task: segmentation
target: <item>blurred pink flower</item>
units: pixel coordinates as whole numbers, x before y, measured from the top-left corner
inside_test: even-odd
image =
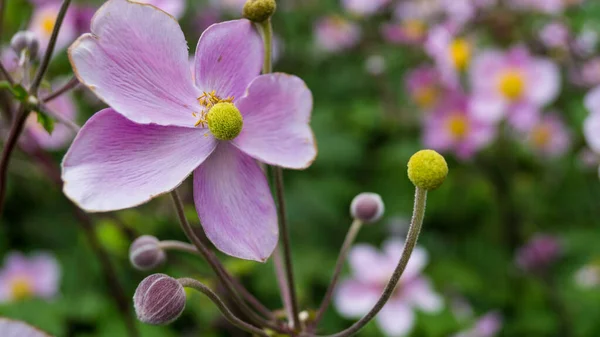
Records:
[[[545,234],[536,234],[533,238],[517,251],[516,256],[516,263],[518,267],[527,272],[542,272],[549,268],[560,256],[562,252],[562,247],[560,242],[557,237]]]
[[[234,15],[238,17],[241,16],[242,10],[247,0],[211,0],[211,2],[215,8],[217,8],[229,14]]]
[[[461,93],[455,92],[447,94],[432,113],[426,117],[425,124],[425,128],[423,132],[423,142],[426,147],[442,152],[453,151],[459,158],[466,159],[471,157],[478,151],[490,144],[496,136],[496,125],[492,123],[479,120],[473,117],[468,110],[468,97]]]
[[[536,124],[540,116],[540,109],[554,100],[558,95],[560,88],[560,70],[556,64],[547,59],[532,56],[526,48],[519,46],[505,52],[494,50],[488,50],[483,52],[475,58],[470,74],[470,80],[473,92],[473,97],[470,108],[474,116],[479,119],[491,122],[497,122],[506,117],[513,127],[521,131],[527,131]]]
[[[431,66],[421,66],[407,73],[405,80],[407,90],[413,101],[423,110],[428,111],[436,107],[440,99],[443,95],[443,88],[440,82],[440,75],[436,68]]]
[[[49,337],[51,336],[23,322],[0,317],[0,335],[3,337]]]
[[[341,17],[331,15],[333,16],[322,17],[316,22],[314,27],[317,47],[323,51],[332,52],[339,52],[354,47],[359,42],[361,35],[361,29],[357,24]]]
[[[477,9],[476,5],[474,0],[441,0],[441,3],[444,10],[449,21],[460,26],[465,24],[475,17]]]
[[[514,9],[519,10],[536,11],[548,14],[555,15],[561,14],[565,8],[566,0],[511,0],[507,3]]]
[[[589,146],[595,153],[600,154],[600,86],[595,88],[591,91],[587,95],[585,99],[585,105],[589,112],[590,112],[584,123],[584,135]],[[599,170],[599,176],[600,174],[600,168]]]
[[[342,5],[344,9],[351,14],[359,16],[366,16],[374,14],[383,9],[387,5],[392,1],[390,0],[341,0]]]
[[[26,122],[26,126],[28,134],[37,145],[48,150],[59,150],[64,148],[69,144],[75,135],[74,131],[64,124],[56,120],[53,131],[50,135],[37,120],[37,113],[31,113]],[[77,109],[71,95],[67,93],[59,96],[53,100],[44,105],[50,112],[63,117],[68,120],[74,121],[76,117]]]
[[[392,274],[400,258],[404,244],[403,240],[390,240],[383,244],[383,252],[369,245],[363,244],[354,245],[349,254],[349,262],[352,273],[351,277],[341,282],[334,298],[334,302],[338,311],[342,316],[350,318],[360,317],[368,312],[378,299]],[[421,274],[428,261],[427,251],[420,247],[416,247],[396,289],[392,297],[386,304],[375,319],[381,329],[386,335],[394,337],[407,335],[412,329],[416,321],[415,313],[416,309],[431,313],[437,312],[443,308],[443,300],[432,288],[430,280]]]
[[[60,1],[56,2],[48,2],[35,7],[28,29],[36,35],[40,43],[40,53],[43,53],[46,49],[58,15],[60,7]],[[60,51],[65,48],[74,41],[78,33],[77,28],[76,11],[75,7],[68,9],[62,25],[56,42],[55,53]]]
[[[403,21],[382,24],[381,29],[381,33],[383,37],[387,42],[395,44],[406,44],[417,45],[421,44],[425,41],[427,34],[427,26],[425,22],[417,19],[408,19]]]
[[[467,330],[457,334],[452,337],[492,337],[496,335],[500,332],[502,325],[502,318],[500,314],[496,312],[490,312],[481,317],[475,322],[474,326]]]
[[[428,55],[434,60],[440,74],[442,82],[448,87],[455,88],[459,86],[460,74],[469,68],[471,61],[473,50],[473,42],[466,38],[459,36],[458,27],[452,24],[439,25],[431,29],[425,43],[425,49]]]
[[[32,297],[39,297],[49,299],[55,296],[58,292],[60,275],[60,269],[58,263],[54,257],[48,254],[41,253],[28,258],[17,252],[13,252],[6,256],[4,265],[0,272],[0,302],[10,302]]]
[[[542,43],[548,48],[556,48],[567,49],[569,40],[570,33],[567,26],[561,22],[556,21],[545,25],[539,32],[539,37]]]
[[[540,121],[533,126],[527,133],[527,142],[535,151],[546,157],[557,157],[562,155],[569,150],[571,143],[571,134],[567,129],[566,125],[556,113],[543,116]]]

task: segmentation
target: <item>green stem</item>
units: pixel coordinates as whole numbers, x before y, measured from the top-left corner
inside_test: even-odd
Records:
[[[233,277],[229,275],[216,257],[195,234],[185,215],[182,202],[176,190],[172,190],[171,194],[181,226],[188,239],[192,242],[199,252],[209,264],[219,279],[231,295],[234,301],[239,307],[240,310],[258,325],[264,326],[279,332],[283,331],[280,327],[264,319],[255,313],[240,296],[233,285]],[[269,315],[267,317],[271,319],[272,315],[266,308],[262,310],[266,310]]]
[[[380,311],[391,297],[407,265],[411,255],[416,245],[421,229],[424,217],[426,204],[427,191],[416,187],[414,210],[405,245],[399,262],[392,276],[379,299],[372,309],[362,318],[347,329],[332,335],[321,336],[308,334],[301,334],[301,337],[347,337],[352,336],[357,333],[373,319]]]
[[[331,302],[332,298],[333,292],[338,282],[349,251],[357,236],[363,224],[359,219],[355,219],[352,224],[346,236],[339,254],[334,270],[332,278],[320,307],[317,312],[314,320],[311,326],[316,327],[323,317]]]
[[[217,294],[200,282],[194,279],[188,278],[181,278],[177,280],[182,286],[194,289],[202,293],[208,297],[219,309],[225,318],[233,325],[247,332],[261,336],[268,337],[270,336],[264,331],[245,322],[236,317],[227,307]]]

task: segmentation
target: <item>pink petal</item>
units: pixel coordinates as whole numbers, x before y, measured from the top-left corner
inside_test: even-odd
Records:
[[[30,270],[29,272],[34,281],[34,287],[36,295],[46,298],[50,298],[56,295],[58,291],[61,271],[58,263],[54,257],[48,254],[42,253],[34,256],[33,255],[30,261]]]
[[[542,59],[532,61],[528,68],[528,78],[530,79],[530,83],[528,83],[527,98],[532,102],[540,106],[546,105],[555,99],[560,90],[561,83],[559,67],[554,63],[548,60]]]
[[[421,310],[428,312],[439,312],[443,307],[443,301],[440,295],[433,291],[431,283],[428,278],[420,277],[408,283],[403,290],[402,294],[406,300]]]
[[[207,92],[215,90],[218,96],[224,98],[232,96],[237,100],[242,96],[250,82],[260,73],[264,57],[263,43],[261,38],[250,21],[242,19],[211,25],[202,35],[197,46],[195,60],[195,76],[197,86]]]
[[[404,281],[412,279],[420,274],[427,264],[429,259],[427,251],[421,247],[418,246],[414,248],[406,268],[403,273],[401,280]],[[401,257],[405,243],[403,240],[395,239],[390,239],[385,242],[383,247],[390,261],[393,261],[395,268]]]
[[[0,317],[0,335],[3,337],[51,337],[47,334],[23,322],[22,322]]]
[[[188,49],[183,33],[176,20],[164,12],[152,6],[123,0],[110,0],[98,10],[92,21],[91,28],[92,34],[86,34],[79,38],[69,49],[69,56],[75,72],[81,82],[88,86],[100,98],[117,111],[134,122],[146,124],[172,125],[193,127],[197,119],[191,114],[198,111],[200,107],[196,99],[201,94],[193,84],[192,77],[189,70]]]
[[[391,299],[384,307],[379,314],[376,319],[382,331],[389,337],[399,337],[407,335],[412,329],[416,320],[413,310],[405,303],[396,299]]]
[[[593,88],[585,97],[584,103],[587,110],[591,113],[600,113],[600,86]]]
[[[214,138],[203,130],[170,126],[136,124],[125,118],[111,109],[106,109],[97,113],[84,125],[64,158],[62,175],[65,194],[86,211],[109,211],[127,208],[139,205],[159,195],[173,190],[197,167],[210,155],[216,146]]]
[[[334,295],[334,304],[337,310],[343,317],[350,318],[360,317],[370,311],[377,301],[383,291],[383,288],[375,288],[365,283],[351,279],[341,281]]]
[[[398,261],[390,259],[387,255],[380,253],[378,250],[371,246],[366,244],[356,244],[351,249],[348,256],[348,261],[354,276],[362,282],[376,284],[386,284],[391,276]]]
[[[309,125],[312,108],[312,94],[303,81],[297,77],[285,74],[280,73],[259,76],[252,82],[248,88],[247,94],[238,101],[237,105],[244,118],[244,127],[241,133],[233,142],[240,150],[253,157],[268,164],[281,166],[287,168],[300,169],[308,167],[315,159],[317,152],[313,133]]]
[[[584,123],[584,134],[590,148],[597,153],[600,153],[600,112],[596,112],[589,115],[586,119]]]
[[[505,117],[507,105],[503,99],[493,94],[489,93],[489,94],[476,95],[472,97],[469,103],[469,113],[471,116],[479,121],[486,123],[496,123]]]
[[[185,0],[136,0],[137,2],[150,4],[157,7],[162,10],[168,13],[176,18],[180,18],[183,14],[185,10],[186,4]]]
[[[278,226],[275,205],[265,175],[255,160],[241,152],[229,143],[222,142],[208,160],[194,172],[194,197],[197,211],[207,236],[216,247],[226,254],[240,258],[264,262],[271,254],[277,245],[278,237]]]

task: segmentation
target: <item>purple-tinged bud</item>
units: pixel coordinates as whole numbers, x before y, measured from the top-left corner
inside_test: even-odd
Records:
[[[365,223],[372,223],[377,221],[383,216],[384,212],[384,204],[382,199],[379,194],[373,193],[369,193],[365,192],[358,195],[354,198],[351,204],[350,211],[353,218],[360,220]]]
[[[134,306],[136,314],[139,320],[145,323],[155,325],[163,325],[171,323],[179,317],[185,308],[186,302],[186,294],[184,288],[176,279],[164,274],[154,274],[145,278],[138,286],[134,295]]]
[[[561,245],[558,239],[550,235],[538,234],[525,245],[517,251],[516,262],[521,269],[527,272],[542,272],[551,266],[561,255]]]
[[[30,59],[34,59],[37,57],[39,50],[39,41],[37,37],[33,32],[27,31],[18,31],[12,38],[10,44],[12,49],[19,55],[23,50],[28,50]]]
[[[155,268],[161,264],[166,260],[166,255],[159,245],[160,241],[156,237],[148,235],[143,235],[135,240],[130,247],[129,254],[130,262],[136,269],[144,271],[150,270]]]

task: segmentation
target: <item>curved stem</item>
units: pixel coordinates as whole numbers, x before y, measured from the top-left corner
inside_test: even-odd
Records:
[[[64,0],[61,6],[55,22],[51,36],[47,47],[39,67],[36,73],[30,89],[30,93],[37,96],[37,91],[48,68],[52,55],[54,51],[59,32],[65,17],[69,6],[72,0]]]
[[[11,128],[0,158],[0,215],[2,214],[4,206],[4,202],[6,191],[8,166],[12,154],[18,142],[18,140],[24,128],[28,115],[29,117],[30,110],[26,108],[26,104],[20,103],[18,110],[17,115]]]
[[[71,90],[76,88],[79,84],[80,83],[78,79],[74,76],[71,79],[60,88],[55,91],[42,99],[42,102],[45,103],[49,102],[53,100]]]
[[[232,284],[232,278],[214,255],[198,238],[195,234],[184,213],[183,205],[179,196],[175,189],[171,194],[181,226],[188,239],[192,242],[199,252],[209,264],[228,291],[231,293],[233,299],[239,307],[239,309],[257,324],[267,327],[279,332],[285,332],[278,326],[266,320],[255,313],[246,303],[235,290]],[[268,316],[273,316],[270,312]]]
[[[301,334],[300,337],[345,337],[352,336],[357,333],[377,315],[391,297],[407,265],[413,250],[415,248],[423,222],[425,211],[427,192],[428,191],[416,188],[415,201],[411,223],[404,248],[399,262],[392,276],[379,299],[372,309],[362,318],[350,327],[338,333],[324,336],[319,336],[308,334]]]
[[[181,278],[177,281],[184,287],[192,288],[202,293],[208,297],[219,309],[224,316],[230,323],[239,328],[247,332],[255,334],[261,336],[269,337],[269,335],[264,331],[241,320],[234,315],[227,307],[217,294],[200,282],[194,279],[188,278]]]
[[[358,234],[363,224],[359,219],[355,219],[352,224],[346,236],[339,254],[333,274],[332,278],[323,300],[316,314],[316,316],[312,324],[313,327],[316,327],[331,303],[333,292],[339,280],[340,275],[347,258],[348,253]]]
[[[179,241],[173,240],[164,240],[159,242],[158,247],[164,250],[172,250],[190,253],[195,255],[202,256],[195,246],[191,244]]]

